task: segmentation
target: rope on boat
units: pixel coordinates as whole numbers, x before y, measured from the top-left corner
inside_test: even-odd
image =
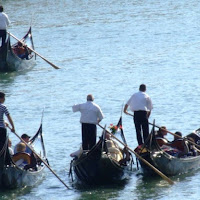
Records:
[[[70,177],[71,175],[72,183],[74,181],[73,177],[72,166],[73,160],[71,160],[70,165],[70,167],[68,175]]]
[[[139,170],[139,162],[138,158],[136,158],[137,170]]]

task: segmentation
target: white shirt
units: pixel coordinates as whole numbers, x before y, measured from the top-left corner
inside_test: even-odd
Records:
[[[6,30],[8,25],[10,24],[9,18],[8,17],[4,12],[0,12],[0,30]]]
[[[11,156],[14,155],[14,152],[12,148],[10,146],[9,148],[8,146],[9,152]]]
[[[92,101],[88,101],[85,103],[81,104],[77,104],[73,106],[72,107],[73,112],[81,111],[79,112],[81,112],[81,116],[80,121],[82,123],[97,124],[98,122],[98,120],[102,120],[103,118],[104,117],[102,112],[99,106],[93,102]]]
[[[138,110],[143,111],[151,111],[153,108],[152,102],[150,97],[149,96],[149,95],[144,92],[139,91],[139,92],[136,93],[132,95],[130,99],[128,100],[127,105],[130,106],[131,111],[140,111]]]

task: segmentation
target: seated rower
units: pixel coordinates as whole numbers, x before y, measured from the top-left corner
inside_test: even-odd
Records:
[[[21,142],[22,143],[19,143],[16,150],[17,150],[17,153],[13,155],[13,157],[12,158],[15,163],[18,167],[22,167],[22,168],[26,166],[26,165],[30,165],[31,161],[31,159],[30,154],[29,154],[25,152],[26,148],[26,145],[25,144]]]
[[[9,138],[8,140],[8,149],[11,156],[14,155],[14,152],[12,148],[12,142]]]
[[[117,143],[111,139],[111,135],[108,133],[106,133],[105,138],[106,138],[105,142],[106,146],[108,152],[111,156],[112,157],[116,160],[119,161],[122,159],[123,159],[123,155]]]
[[[198,151],[199,151],[195,146],[193,143],[195,143],[195,140],[193,138],[189,137],[188,136],[187,140],[189,151],[187,155],[190,156],[197,156],[198,155]]]
[[[162,146],[168,144],[168,140],[164,137],[167,135],[167,130],[165,126],[161,126],[158,131],[157,130],[155,137],[156,135],[156,140],[159,146]]]
[[[28,145],[30,141],[30,136],[28,136],[28,135],[24,133],[24,134],[21,135],[21,137]],[[27,145],[25,151],[25,152],[30,154],[31,156],[32,151]],[[21,142],[21,140],[19,143],[15,145],[14,149],[14,153],[17,153],[17,148],[18,144],[22,143]]]
[[[17,46],[15,46],[13,50],[14,50],[15,54],[22,59],[28,59],[28,54],[29,54],[27,49],[20,41],[19,43],[18,41]]]
[[[174,139],[171,143],[170,146],[177,149],[178,151],[179,149],[178,157],[180,157],[184,155],[187,155],[189,151],[188,145],[187,144],[183,138],[182,137],[182,133],[180,132],[175,132]]]

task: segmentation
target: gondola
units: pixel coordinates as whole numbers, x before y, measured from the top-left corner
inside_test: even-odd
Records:
[[[84,183],[88,185],[98,185],[114,183],[119,182],[128,178],[132,170],[133,159],[131,155],[127,150],[123,151],[118,145],[114,139],[110,138],[108,139],[106,135],[106,131],[104,130],[99,140],[95,146],[91,150],[87,151],[82,151],[78,153],[76,157],[72,160],[71,164],[71,168],[72,168],[76,178],[77,183]]]
[[[200,140],[199,129],[191,133],[184,137],[188,144],[190,143],[189,140],[195,142],[192,144],[197,144],[197,154],[193,155],[191,151],[187,154],[179,154],[176,148],[171,148],[169,144],[169,146],[164,144],[165,145],[160,146],[158,141],[156,138],[155,130],[154,125],[148,139],[144,145],[142,145],[138,146],[135,150],[142,158],[148,161],[148,162],[159,170],[166,175],[175,176],[180,174],[184,174],[196,170],[200,167],[200,158],[199,149],[198,151],[199,146],[198,145]],[[140,165],[145,176],[146,175],[150,175],[155,174],[153,170],[146,165],[141,161],[139,160]]]
[[[0,188],[3,189],[12,189],[21,188],[29,186],[33,186],[37,184],[38,182],[42,180],[44,174],[43,172],[45,167],[42,163],[41,160],[38,159],[36,155],[31,154],[30,159],[30,163],[24,166],[25,167],[17,166],[16,161],[19,159],[24,158],[28,155],[25,153],[21,153],[15,154],[11,156],[9,152],[8,145],[8,138],[7,136],[4,146],[1,151],[0,154]],[[41,123],[40,127],[37,132],[31,140],[31,146],[35,148],[33,149],[39,151],[40,157],[41,157],[46,160],[45,150],[44,143],[42,135],[42,125]]]
[[[32,52],[27,48],[25,46],[25,54],[24,56],[18,55],[18,53],[17,49],[19,48],[18,45],[19,44],[18,42],[12,45],[11,46],[10,35],[8,35],[8,37],[4,46],[0,48],[0,72],[10,72],[22,70],[31,68],[34,64],[33,60],[34,60],[33,52]],[[21,41],[26,44],[26,45],[32,49],[34,49],[33,39],[32,37],[31,26],[28,31],[24,37],[19,41]]]

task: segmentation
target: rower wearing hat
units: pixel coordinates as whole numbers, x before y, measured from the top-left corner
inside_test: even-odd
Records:
[[[25,133],[21,135],[21,138],[27,143],[29,143],[30,136]],[[31,150],[27,145],[26,148],[25,152],[30,154],[33,152]],[[19,144],[20,142],[21,144],[21,140],[15,147],[14,149],[14,153],[17,153],[17,147]]]

